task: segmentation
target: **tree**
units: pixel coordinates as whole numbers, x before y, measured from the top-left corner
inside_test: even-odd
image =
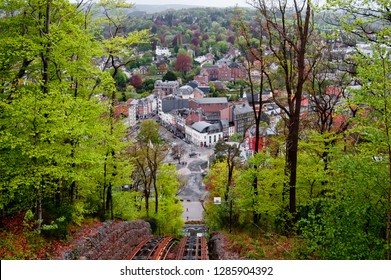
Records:
[[[138,90],[142,88],[143,82],[141,78],[138,74],[135,74],[130,77],[130,85],[131,85]]]
[[[381,154],[381,158],[386,157],[389,168],[387,178],[388,183],[384,195],[387,207],[385,223],[386,227],[385,233],[385,237],[387,249],[386,253],[387,259],[391,259],[391,153],[389,108],[390,96],[390,85],[389,78],[390,74],[389,51],[385,48],[391,46],[390,36],[391,32],[391,20],[389,3],[386,1],[371,1],[353,0],[348,2],[332,1],[328,1],[332,10],[338,12],[341,16],[334,19],[334,23],[341,27],[349,34],[353,34],[371,44],[371,55],[363,53],[359,53],[356,61],[358,65],[357,77],[362,88],[355,92],[356,96],[357,104],[365,104],[367,107],[360,121],[365,126],[360,126],[362,135],[366,141],[372,144],[370,148],[374,156]]]
[[[191,58],[188,55],[181,53],[179,54],[178,55],[175,64],[175,70],[180,72],[182,73],[182,77],[185,77],[186,73],[190,71],[192,68],[192,62]]]
[[[241,152],[240,147],[245,138],[243,137],[240,142],[234,143],[226,143],[220,140],[216,145],[215,149],[216,159],[220,160],[225,162],[227,167],[227,180],[224,193],[224,201],[229,207],[229,231],[232,232],[233,206],[232,190],[234,183],[234,174],[235,168],[241,163],[240,152]]]
[[[159,205],[159,210],[156,216],[158,223],[158,231],[160,235],[167,234],[173,234],[178,235],[182,231],[184,222],[181,216],[183,211],[183,206],[179,200],[176,196],[179,190],[180,186],[179,182],[180,181],[176,180],[178,174],[174,165],[163,164],[159,166],[159,172],[157,176],[157,187],[159,195],[160,204]]]
[[[129,151],[133,158],[132,160],[136,167],[136,171],[134,175],[136,177],[135,181],[141,183],[142,191],[144,195],[145,209],[146,216],[150,217],[149,206],[149,201],[153,190],[154,194],[155,204],[154,213],[157,214],[159,209],[159,189],[157,185],[157,177],[159,169],[159,166],[167,155],[167,151],[164,151],[163,146],[164,145],[161,141],[159,135],[159,125],[153,120],[146,120],[142,122],[140,130],[136,138],[137,142],[130,147]]]
[[[390,129],[391,125],[391,121],[390,117],[391,113],[391,83],[389,78],[391,74],[391,65],[389,57],[389,53],[383,45],[377,45],[373,47],[373,56],[361,58],[359,60],[358,76],[362,88],[354,92],[356,100],[356,104],[365,104],[370,107],[363,109],[360,108],[359,112],[361,116],[359,121],[361,125],[358,131],[361,135],[363,141],[367,141],[373,145],[366,147],[372,152],[374,157],[386,158],[387,164],[389,167],[387,177],[388,184],[378,186],[383,190],[381,198],[385,198],[387,207],[385,224],[386,228],[385,238],[387,246],[387,259],[391,259],[390,237],[391,233],[391,133]]]
[[[238,43],[242,51],[246,52],[245,59],[246,59],[245,64],[246,73],[249,81],[249,87],[252,103],[252,109],[255,127],[255,145],[254,154],[256,155],[259,151],[259,145],[261,140],[260,129],[263,105],[262,94],[264,90],[266,82],[264,73],[266,69],[268,61],[265,59],[263,48],[259,51],[251,46],[251,30],[249,25],[244,22],[240,14],[238,14],[234,23],[235,27],[241,38]],[[259,92],[257,92],[257,82],[253,78],[251,73],[254,69],[261,70],[261,74],[259,84]],[[258,197],[258,176],[253,176],[252,189],[255,197]],[[253,221],[256,225],[259,220],[259,213],[256,212],[255,207],[255,199],[253,202],[254,206],[253,215]],[[263,46],[263,37],[259,36],[260,41],[259,46]],[[257,59],[259,63],[259,67],[255,66],[254,62]],[[257,166],[253,167],[257,169]]]
[[[120,91],[124,91],[126,87],[127,81],[128,83],[128,79],[125,73],[121,70],[119,71],[118,71],[116,76],[114,78],[116,86],[116,88]]]
[[[193,37],[191,41],[191,42],[195,47],[199,47],[200,43],[199,39],[197,37]]]
[[[148,52],[149,53],[145,53],[139,60],[141,65],[146,66],[150,65],[151,64],[153,60],[153,56],[152,54]]]
[[[0,57],[0,64],[5,67],[0,83],[2,87],[0,94],[0,143],[1,173],[6,175],[0,181],[1,201],[1,210],[5,212],[20,211],[33,209],[36,215],[38,229],[42,229],[42,223],[54,221],[60,218],[67,225],[73,222],[79,223],[85,213],[96,213],[100,194],[98,171],[104,158],[101,149],[105,131],[104,105],[92,97],[97,91],[102,92],[113,88],[113,80],[108,81],[107,76],[94,66],[91,60],[91,55],[97,57],[100,53],[89,27],[89,16],[81,11],[81,3],[74,5],[66,1],[51,1],[30,1],[28,6],[22,1],[15,1],[11,4],[2,2],[0,6],[1,13],[6,15],[0,19],[2,40],[0,44],[2,51],[15,49],[16,51],[6,51],[10,55]],[[106,138],[105,143],[115,146],[115,140]],[[29,199],[20,199],[21,195]],[[44,210],[48,215],[43,216]],[[122,170],[118,170],[122,176]]]
[[[369,42],[390,45],[389,35],[391,31],[390,22],[391,24],[391,19],[389,15],[389,4],[387,1],[377,0],[370,1],[362,0],[339,1],[333,0],[327,0],[327,7],[331,14],[330,23],[342,28],[346,33],[344,34],[354,39],[359,38]]]
[[[284,158],[280,157],[273,158],[269,154],[261,152],[256,154],[249,161],[249,167],[244,167],[236,180],[236,187],[234,191],[237,206],[240,211],[240,220],[246,221],[246,217],[253,215],[254,211],[258,214],[259,221],[256,222],[266,231],[272,230],[280,232],[284,234],[289,234],[290,229],[286,214],[284,202],[281,195],[284,184],[284,177],[280,175],[284,169]],[[252,182],[257,181],[258,196],[255,196],[252,190],[248,188],[248,182]],[[255,181],[254,177],[258,178]]]
[[[329,153],[331,146],[335,145],[341,134],[345,133],[351,125],[352,119],[355,118],[357,111],[357,106],[353,105],[349,93],[348,88],[353,78],[351,74],[345,71],[336,71],[340,68],[344,68],[342,63],[337,66],[335,60],[331,61],[330,53],[323,47],[323,55],[318,58],[318,62],[309,75],[308,82],[305,87],[306,90],[309,94],[309,101],[311,105],[310,111],[312,111],[302,123],[302,128],[315,130],[319,135],[311,135],[307,140],[310,142],[314,141],[317,142],[322,138],[323,149],[320,149],[319,156],[322,160],[324,164],[324,170],[328,170],[328,164],[330,160]],[[330,73],[334,73],[334,78],[330,79]],[[349,104],[342,108],[341,103]],[[338,126],[336,123],[338,119]]]
[[[158,74],[158,69],[156,65],[154,64],[150,66],[149,66],[148,70],[148,74],[152,76],[154,76]]]
[[[177,81],[177,79],[178,79],[176,74],[172,71],[167,71],[167,73],[163,76],[162,80],[165,81]]]
[[[212,165],[209,173],[205,178],[205,185],[208,186],[211,198],[216,197],[224,197],[225,192],[227,184],[227,167],[225,161],[221,162],[217,162]],[[205,208],[205,216],[208,223],[208,227],[212,230],[217,230],[221,228],[226,228],[229,223],[229,215],[228,215],[230,207],[229,203],[225,202],[219,205],[213,204],[213,200],[211,199],[207,201]]]
[[[236,37],[233,35],[232,35],[227,38],[227,42],[233,45],[235,43]]]
[[[184,145],[182,144],[177,144],[172,147],[172,156],[177,159],[179,164],[181,163],[181,159],[184,155],[186,151]]]
[[[386,210],[386,199],[385,194],[386,190],[383,186],[388,185],[388,171],[384,161],[373,161],[371,152],[364,147],[359,145],[355,147],[357,153],[353,154],[335,150],[332,155],[335,160],[330,162],[329,171],[332,174],[329,178],[329,194],[310,200],[301,207],[299,215],[301,218],[298,223],[298,229],[306,243],[308,252],[315,258],[328,259],[384,259],[387,255],[384,236],[385,230],[384,218]]]
[[[309,46],[313,33],[313,11],[311,1],[278,1],[276,3],[264,0],[252,1],[254,8],[256,8],[259,16],[259,22],[267,34],[267,38],[268,46],[272,52],[274,58],[283,72],[283,78],[285,82],[285,87],[284,89],[286,97],[284,103],[275,98],[276,103],[280,106],[286,116],[286,126],[288,130],[288,134],[286,138],[286,174],[289,179],[288,185],[289,199],[289,211],[294,218],[296,214],[296,193],[297,159],[300,121],[301,103],[304,85],[311,71],[316,59],[309,59]],[[268,77],[272,92],[275,92],[273,86],[271,76],[265,70],[264,74]],[[289,16],[294,16],[294,21],[289,20]]]
[[[151,79],[145,79],[142,84],[142,90],[145,92],[152,92],[154,90],[154,86],[155,80],[150,78]]]
[[[133,4],[128,4],[121,0],[102,0],[97,3],[97,7],[103,10],[104,17],[101,22],[108,30],[106,39],[102,41],[103,47],[103,55],[106,59],[103,65],[103,71],[110,71],[113,80],[122,67],[125,67],[134,60],[133,56],[135,48],[138,44],[147,43],[149,36],[146,30],[124,33],[125,23],[128,19],[124,8],[132,8]],[[103,197],[105,202],[103,212],[104,214],[109,213],[113,217],[113,207],[112,195],[113,183],[111,180],[107,180],[106,176],[115,176],[117,172],[115,164],[111,165],[110,162],[115,162],[116,152],[113,146],[107,145],[106,155],[104,165],[104,192],[106,193]],[[110,102],[108,107],[109,111],[109,133],[113,135],[114,127],[114,111],[116,96],[116,91],[114,88],[109,94]],[[108,166],[112,166],[109,171]]]

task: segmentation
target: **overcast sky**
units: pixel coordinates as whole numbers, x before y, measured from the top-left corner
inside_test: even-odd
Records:
[[[248,7],[247,3],[246,5],[246,0],[132,0],[128,1],[137,4],[146,4],[161,5],[174,4],[195,5],[199,6],[220,7],[233,7],[237,5],[245,7]]]

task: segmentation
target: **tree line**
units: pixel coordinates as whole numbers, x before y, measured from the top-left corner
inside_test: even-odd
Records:
[[[253,105],[256,139],[254,156],[246,163],[238,157],[238,146],[219,144],[215,150],[224,157],[217,157],[205,182],[211,187],[211,196],[223,197],[222,205],[214,205],[211,200],[206,206],[206,216],[211,228],[230,228],[270,231],[297,237],[304,242],[298,257],[329,259],[390,259],[391,185],[391,161],[389,129],[390,73],[390,21],[387,11],[389,7],[382,1],[328,1],[326,8],[331,12],[326,20],[329,27],[335,30],[334,37],[318,28],[314,19],[318,10],[312,1],[272,1],[256,0],[251,2],[257,14],[252,20],[244,20],[239,10],[234,22],[237,33],[237,43],[245,54],[243,60],[249,72],[250,93],[253,97],[267,89],[273,92],[273,100],[282,111],[282,121],[277,127],[277,135],[267,139],[259,132],[264,124],[259,121],[262,111],[262,100]],[[354,54],[337,57],[334,48],[347,47],[340,38],[350,38],[365,45],[366,51],[354,44]],[[262,73],[260,79],[252,80],[250,73],[255,68]],[[258,150],[258,144],[262,140],[263,150]],[[304,98],[308,100],[308,105],[303,105]],[[258,40],[258,44],[254,45],[254,39]]]
[[[121,8],[132,7],[124,1],[99,1],[96,5],[89,1],[80,0],[75,2],[45,0],[21,1],[0,1],[0,31],[2,39],[0,45],[0,201],[1,219],[18,212],[28,211],[34,213],[35,227],[38,231],[63,236],[67,234],[67,227],[73,223],[80,224],[85,217],[99,217],[103,219],[121,218],[126,219],[144,218],[154,220],[158,231],[175,234],[181,227],[181,204],[174,198],[180,186],[175,179],[176,170],[163,164],[161,156],[155,158],[142,152],[149,144],[158,145],[153,139],[141,135],[136,139],[128,139],[128,131],[121,121],[114,118],[115,99],[118,89],[114,80],[118,71],[134,60],[133,55],[137,47],[150,40],[147,29],[126,33],[123,27],[127,18]],[[141,168],[136,163],[144,156],[142,168],[148,174],[144,182],[135,189],[120,191],[123,185],[133,185],[134,175]],[[153,189],[148,196],[157,203],[154,211],[148,211],[148,202],[144,205],[140,202],[149,199],[144,193],[150,185],[153,180]],[[94,8],[98,8],[104,14],[97,17]],[[107,29],[109,36],[103,36],[102,29]],[[171,216],[171,223],[163,223],[167,218]],[[132,152],[137,145],[137,153]]]

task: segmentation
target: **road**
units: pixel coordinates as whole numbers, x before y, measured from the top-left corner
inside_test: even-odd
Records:
[[[184,210],[182,217],[185,222],[194,221],[203,221],[203,214],[204,210],[201,203],[208,194],[203,183],[203,176],[209,167],[209,158],[213,153],[213,148],[198,147],[192,144],[189,144],[182,140],[174,136],[164,128],[162,126],[160,133],[171,146],[176,145],[182,145],[185,151],[179,162],[178,160],[174,160],[170,154],[165,161],[168,163],[175,164],[177,167],[178,173],[184,177],[187,181],[185,188],[180,192],[179,196],[183,204]],[[190,154],[195,154],[194,156],[190,157]]]

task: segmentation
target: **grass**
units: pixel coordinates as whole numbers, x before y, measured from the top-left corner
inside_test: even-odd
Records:
[[[303,255],[299,248],[303,245],[297,237],[287,237],[273,233],[257,234],[245,232],[236,232],[227,235],[229,242],[227,249],[238,254],[244,259],[265,260],[283,260],[306,259],[313,258],[308,255]]]

